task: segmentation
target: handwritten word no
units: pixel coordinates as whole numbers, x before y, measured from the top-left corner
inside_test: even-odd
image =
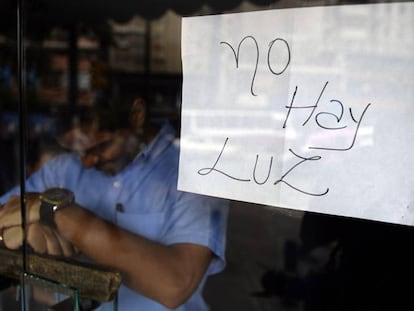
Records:
[[[275,75],[279,75],[283,74],[288,67],[290,62],[291,56],[289,45],[287,41],[281,38],[277,38],[269,42],[269,45],[267,53],[267,65],[270,72]],[[252,36],[245,36],[239,43],[237,47],[237,52],[231,44],[225,41],[221,41],[220,44],[224,44],[226,46],[230,47],[231,50],[235,59],[237,69],[239,65],[240,53],[240,49],[242,45],[246,40],[250,39],[254,44],[256,55],[256,59],[253,73],[251,82],[250,91],[253,96],[257,96],[254,91],[254,84],[256,76],[259,60],[260,51],[259,46],[256,39]],[[286,50],[287,54],[287,58],[286,63],[283,68],[279,70],[275,70],[272,64],[271,59],[271,55],[275,44],[279,42],[283,44]]]

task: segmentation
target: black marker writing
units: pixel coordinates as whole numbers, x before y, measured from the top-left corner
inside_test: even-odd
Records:
[[[356,120],[353,115],[352,110],[352,108],[349,108],[349,112],[353,121],[357,124],[353,137],[351,144],[347,147],[343,148],[321,147],[315,147],[317,146],[309,147],[309,149],[325,150],[332,151],[347,151],[353,148],[354,145],[356,140],[359,129],[366,112],[370,106],[371,104],[370,102],[364,109],[359,120]]]
[[[254,71],[252,78],[250,89],[253,96],[257,96],[254,92],[253,88],[254,84],[254,81],[256,76],[259,59],[259,48],[257,42],[255,38],[251,36],[247,36],[242,39],[238,45],[237,50],[237,54],[236,52],[232,45],[227,42],[223,41],[219,44],[224,44],[228,46],[229,46],[232,51],[235,58],[236,64],[236,68],[238,68],[239,64],[240,49],[241,45],[245,40],[250,39],[254,42],[256,49],[256,61]]]
[[[274,181],[274,185],[276,185],[280,183],[284,183],[285,184],[291,188],[304,194],[310,195],[313,196],[322,196],[326,195],[329,191],[328,187],[324,192],[318,193],[313,193],[305,191],[299,188],[294,186],[286,181],[285,178],[295,169],[299,166],[308,161],[317,161],[321,159],[322,158],[321,156],[303,157],[297,154],[291,149],[289,149],[290,152],[301,160],[294,165],[284,174],[283,174],[281,178],[275,182]]]
[[[222,156],[226,146],[229,139],[228,136],[225,140],[224,144],[215,162],[212,167],[204,168],[198,170],[198,174],[203,175],[208,175],[214,171],[224,175],[234,180],[245,182],[248,182],[252,179],[244,179],[235,177],[223,171],[216,168],[217,165],[221,157]]]
[[[268,68],[271,73],[275,75],[280,75],[284,73],[290,64],[291,56],[290,50],[288,42],[284,39],[280,38],[277,38],[269,42],[269,45],[267,55],[267,62]],[[239,43],[237,47],[237,52],[235,49],[230,43],[225,41],[221,41],[220,43],[230,47],[231,50],[235,59],[236,64],[236,68],[239,68],[240,52],[241,47],[243,42],[248,39],[252,40],[255,46],[256,58],[254,66],[254,70],[251,81],[250,87],[250,91],[253,96],[258,96],[254,91],[254,87],[259,61],[260,50],[256,39],[252,36],[245,36]],[[281,42],[285,47],[287,54],[287,58],[286,63],[281,70],[277,71],[274,68],[271,61],[271,55],[276,42]]]
[[[323,112],[319,112],[315,117],[315,121],[319,127],[324,129],[331,130],[336,130],[343,129],[347,127],[346,125],[344,126],[333,127],[324,125],[322,123],[319,119],[321,116],[331,116],[335,118],[337,123],[339,123],[342,119],[344,111],[344,108],[342,102],[338,100],[334,99],[330,100],[330,103],[337,103],[339,106],[341,110],[339,115],[333,114],[335,113]]]
[[[301,89],[296,85],[289,103],[283,103],[286,113],[282,128],[284,129],[289,126],[296,126],[309,127],[311,134],[311,142],[322,137],[329,137],[332,132],[343,130],[346,138],[351,125],[355,130],[350,132],[352,136],[351,142],[345,143],[345,147],[330,146],[324,139],[322,144],[314,143],[306,148],[313,150],[336,151],[347,151],[353,148],[357,139],[361,125],[371,104],[367,104],[357,119],[352,108],[345,109],[342,100],[335,98],[326,98],[328,93],[327,88],[331,87],[329,81],[322,81],[321,88],[310,101],[306,97],[304,105],[300,104]],[[218,156],[212,166],[206,167],[198,170],[198,174],[204,176],[217,173],[237,182],[252,182],[259,186],[273,182],[278,176],[270,181],[275,158],[271,155],[268,160],[262,160],[260,155],[256,154],[255,160],[251,172],[235,173],[238,175],[243,174],[246,178],[242,178],[230,173],[224,168],[226,163],[224,155],[229,141],[227,137]],[[261,51],[258,42],[254,36],[248,35],[240,40],[237,46],[225,41],[219,43],[230,48],[235,61],[235,65],[238,70],[243,52],[253,52],[243,55],[253,55],[250,63],[252,70],[250,88],[251,95],[257,96],[255,89],[258,81],[257,76]],[[305,195],[314,196],[323,196],[329,193],[329,187],[319,192],[312,192],[297,184],[294,180],[294,176],[305,166],[323,159],[320,155],[306,157],[295,153],[290,147],[289,152],[295,157],[293,165],[279,178],[272,185],[282,187],[286,186]],[[279,76],[286,72],[291,62],[291,52],[288,42],[282,38],[277,38],[270,41],[267,50],[267,70],[259,71],[261,73],[268,70],[273,76]],[[321,136],[312,132],[312,126],[324,131]],[[294,125],[295,119],[295,113],[301,117],[298,124]],[[280,63],[281,56],[279,52],[285,53]],[[247,66],[241,66],[243,70]]]
[[[307,119],[303,122],[302,126],[306,125],[307,123],[310,119],[318,106],[320,100],[328,84],[328,80],[323,87],[314,105],[306,106],[295,106],[293,105],[296,97],[298,87],[296,85],[295,90],[292,99],[289,106],[285,106],[288,110],[285,120],[283,124],[283,128],[286,128],[286,124],[289,118],[292,109],[311,109],[311,111]]]
[[[261,185],[265,184],[268,180],[270,176],[271,170],[273,163],[273,155],[270,159],[269,168],[267,176],[263,182],[258,182],[256,176],[256,170],[259,157],[259,155],[256,155],[256,159],[253,172],[253,176],[255,183]]]
[[[293,111],[301,109],[309,109],[310,111],[302,126],[306,126],[313,116],[316,124],[319,128],[326,130],[342,130],[348,127],[348,125],[339,125],[339,123],[343,120],[344,114],[344,105],[339,99],[331,99],[328,104],[334,105],[339,108],[339,112],[335,113],[325,111],[319,112],[314,116],[316,109],[321,109],[320,106],[321,99],[330,81],[326,81],[324,85],[315,103],[316,104],[305,106],[296,106],[295,102],[298,92],[298,87],[296,86],[289,105],[285,106],[287,110],[286,116],[282,127],[287,128],[287,123]],[[352,108],[349,108],[349,116],[352,121],[357,124],[352,140],[349,146],[341,148],[326,146],[310,146],[309,149],[333,151],[347,151],[353,148],[361,125],[367,111],[371,104],[369,103],[364,109],[358,121],[354,115]],[[330,117],[334,119],[338,125],[339,126],[334,126],[326,124],[326,117]]]
[[[269,46],[267,58],[268,67],[271,72],[272,73],[276,75],[280,75],[284,73],[288,66],[289,66],[291,57],[289,45],[288,45],[287,41],[281,38],[277,38],[269,43]],[[273,66],[272,66],[270,61],[270,57],[273,47],[273,45],[277,42],[282,42],[285,44],[288,55],[288,58],[286,64],[283,68],[283,69],[277,72],[273,70]]]
[[[321,156],[303,157],[297,154],[291,149],[288,150],[295,156],[301,160],[294,164],[287,172],[282,175],[282,177],[274,182],[274,185],[284,184],[293,189],[304,194],[312,196],[322,196],[327,194],[330,188],[328,188],[323,192],[317,193],[313,193],[292,185],[292,184],[285,180],[292,171],[296,169],[300,166],[307,162],[312,161],[317,161],[321,159]],[[198,170],[198,174],[204,176],[208,175],[214,172],[221,174],[233,180],[241,182],[251,182],[251,179],[243,178],[239,178],[231,175],[222,170],[216,168],[225,150],[227,144],[230,139],[227,137],[219,154],[215,162],[211,167],[203,168]],[[252,174],[254,182],[259,185],[263,185],[267,183],[270,177],[271,172],[273,165],[273,155],[270,159],[268,168],[267,175],[263,181],[259,181],[256,176],[257,166],[260,158],[258,154],[257,154]]]

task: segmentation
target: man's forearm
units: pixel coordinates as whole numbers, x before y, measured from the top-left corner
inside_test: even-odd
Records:
[[[83,253],[98,263],[120,271],[124,279],[124,283],[132,289],[171,308],[175,308],[186,300],[197,287],[211,260],[211,250],[202,246],[187,244],[179,244],[167,246],[151,241],[141,236],[130,233],[107,222],[79,206],[75,205],[56,212],[55,219],[59,232],[70,241]]]

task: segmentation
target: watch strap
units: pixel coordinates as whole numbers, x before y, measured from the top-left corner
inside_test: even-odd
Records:
[[[41,201],[39,213],[39,222],[44,225],[48,226],[55,229],[57,228],[54,218],[56,211],[57,211],[68,206],[74,202],[74,196],[72,192],[66,189],[62,188],[50,188],[43,192],[40,196],[40,201]]]
[[[48,226],[54,229],[58,228],[57,227],[54,218],[55,211],[56,205],[54,205],[44,201],[41,201],[41,203],[39,213],[40,218],[39,220],[40,224]]]

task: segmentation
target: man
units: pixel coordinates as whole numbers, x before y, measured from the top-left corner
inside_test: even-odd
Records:
[[[95,126],[76,129],[65,136],[61,142],[70,146],[78,152],[58,156],[48,162],[27,180],[26,192],[42,193],[42,205],[38,194],[26,194],[27,242],[35,251],[68,256],[76,249],[99,264],[111,267],[122,273],[123,281],[118,296],[118,307],[119,311],[140,310],[203,310],[207,309],[202,297],[202,290],[207,276],[220,271],[224,268],[224,260],[227,205],[225,200],[177,191],[178,161],[178,148],[174,143],[175,133],[168,123],[159,128],[146,122],[146,108],[142,99],[136,99],[132,106],[129,119],[129,128],[108,132],[98,131]],[[19,189],[14,189],[1,198],[0,222],[1,238],[7,248],[16,248],[21,246],[20,213],[20,199],[14,195]],[[47,203],[50,195],[67,201],[54,212]],[[109,310],[109,305],[103,305],[101,310]]]

